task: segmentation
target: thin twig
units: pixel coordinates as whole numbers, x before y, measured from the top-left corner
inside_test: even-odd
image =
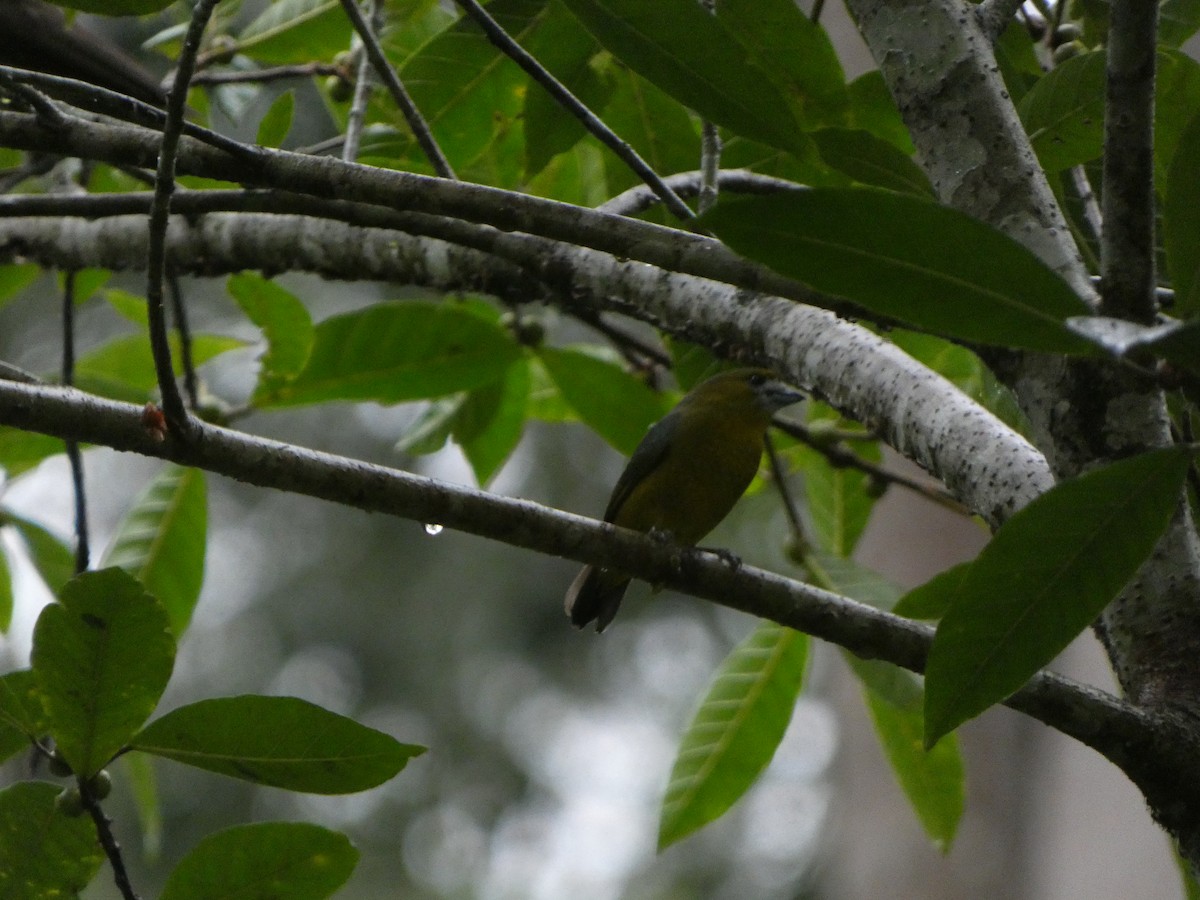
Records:
[[[753,194],[770,194],[785,191],[802,191],[808,188],[795,182],[742,169],[728,169],[717,172],[717,183],[720,189]],[[595,207],[598,211],[625,216],[635,216],[662,201],[647,185],[637,185]],[[703,173],[696,171],[675,174],[664,179],[665,183],[681,197],[698,196],[703,184]]]
[[[342,76],[346,75],[345,68],[335,63],[312,62],[303,64],[285,65],[248,71],[216,71],[196,72],[190,83],[194,86],[213,86],[252,83],[258,84],[290,79],[311,77]]]
[[[121,849],[112,830],[112,823],[83,779],[79,779],[79,789],[84,808],[92,819],[95,825],[99,842],[112,868],[115,883],[124,900],[141,900],[134,889],[125,866]]]
[[[697,201],[697,211],[702,215],[714,206],[718,197],[719,172],[722,144],[717,125],[707,119],[701,122],[701,184]],[[700,5],[711,14],[716,15],[716,0],[700,0]]]
[[[715,205],[718,195],[720,157],[722,148],[722,143],[716,124],[706,120],[702,123],[701,132],[701,186],[698,194],[697,209],[702,215]]]
[[[805,533],[798,506],[788,484],[786,470],[781,461],[773,439],[768,431],[764,436],[765,449],[772,475],[792,531],[794,546],[803,553],[809,545]]]
[[[185,390],[188,396],[189,407],[194,411],[198,406],[198,379],[195,368],[193,354],[193,344],[187,312],[179,277],[172,267],[168,266],[166,276],[171,299],[174,322],[180,341],[180,360],[183,371]]]
[[[1139,0],[1113,0],[1108,38],[1102,201],[1104,226],[1101,245],[1102,284],[1101,309],[1104,314],[1145,323],[1152,321],[1155,314],[1155,199],[1153,185],[1153,122],[1158,4]]]
[[[437,174],[443,178],[454,179],[456,175],[433,136],[428,124],[416,106],[390,63],[370,26],[364,18],[354,0],[341,0],[343,9],[363,43],[364,49],[376,72],[400,109],[423,152]]]
[[[0,72],[0,83],[3,87],[4,91],[26,103],[37,115],[44,126],[57,130],[65,127],[65,118],[63,114],[48,97],[30,86],[19,81],[7,73]]]
[[[19,367],[7,362],[0,361],[0,380],[12,381],[20,383],[35,384],[45,383],[43,379]]]
[[[363,50],[361,38],[356,37],[359,55],[358,65],[352,101],[347,118],[347,125],[342,146],[341,157],[344,162],[355,162],[358,157],[362,133],[365,125],[367,109],[373,89],[372,66],[371,57]],[[376,32],[380,30],[383,22],[382,5],[376,0],[369,0],[371,29]]]
[[[1099,242],[1103,233],[1103,216],[1085,169],[1082,165],[1071,167],[1069,171],[1071,182],[1082,208],[1083,218],[1093,239]]]
[[[581,122],[585,129],[611,150],[644,182],[650,187],[674,216],[682,221],[693,219],[695,214],[634,149],[614,132],[529,53],[516,42],[476,0],[457,0],[465,13],[480,26],[490,41],[547,91],[557,103]]]
[[[671,355],[659,347],[650,344],[631,333],[614,325],[592,310],[573,312],[576,318],[598,331],[614,343],[621,352],[628,357],[630,351],[655,364],[667,367],[672,365]]]
[[[123,94],[79,80],[7,66],[0,66],[0,77],[42,88],[50,92],[63,92],[70,96],[69,102],[77,107],[159,130],[165,126],[167,115],[164,110]],[[247,162],[254,162],[258,156],[258,149],[253,145],[246,144],[186,121],[182,126],[184,134],[229,153]]]
[[[149,218],[149,231],[147,304],[151,347],[165,414],[170,431],[187,438],[189,419],[175,380],[164,308],[163,290],[167,267],[165,249],[171,199],[175,186],[175,168],[179,142],[185,118],[187,91],[204,30],[218,0],[198,0],[178,59],[174,81],[167,99],[167,110],[158,162],[155,192]]]
[[[971,511],[963,504],[946,491],[893,471],[862,457],[837,443],[813,435],[806,425],[776,416],[772,424],[787,434],[801,441],[826,457],[831,466],[856,469],[887,483],[892,483],[912,491],[927,499],[962,515],[971,515]]]
[[[71,472],[74,495],[75,565],[76,574],[86,571],[89,564],[89,536],[85,481],[82,457],[78,442],[68,439],[64,444]],[[62,349],[61,380],[64,385],[72,386],[74,382],[75,352],[74,317],[76,273],[72,271],[65,273],[62,297]]]

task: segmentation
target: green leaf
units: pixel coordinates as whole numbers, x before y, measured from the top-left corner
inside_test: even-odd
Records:
[[[0,519],[16,528],[29,551],[33,564],[51,592],[57,595],[63,587],[75,574],[75,562],[73,553],[63,541],[42,526],[7,509],[2,509],[0,513]]]
[[[552,3],[547,7],[544,19],[526,48],[544,67],[571,91],[587,108],[597,111],[605,108],[612,90],[612,84],[601,79],[590,63],[601,49],[591,35],[559,4]],[[555,156],[568,150],[587,134],[582,123],[553,99],[547,91],[531,82],[524,97],[525,172],[527,179],[541,172]]]
[[[249,55],[260,62],[285,64],[329,58],[349,45],[352,28],[341,7],[339,0],[274,0],[261,14],[243,29],[233,49]]]
[[[1105,52],[1095,51],[1070,58],[1040,79],[1022,99],[1018,106],[1019,114],[1042,166],[1049,172],[1055,172],[1098,158],[1103,148],[1105,77]]]
[[[11,479],[34,468],[47,458],[64,452],[64,445],[61,439],[13,428],[0,427],[0,465]]]
[[[454,396],[431,401],[414,423],[408,428],[397,442],[395,448],[397,452],[418,455],[435,453],[444,447],[451,434],[457,414],[466,401],[468,395],[459,393]]]
[[[662,399],[641,381],[618,366],[576,349],[562,349],[543,347],[538,351],[540,359],[562,395],[585,423],[623,454],[630,456],[648,430],[665,412]]]
[[[765,620],[726,659],[683,738],[664,799],[658,841],[660,851],[722,815],[748,789],[772,757],[788,725],[802,682],[807,659],[808,636]]]
[[[913,710],[898,708],[872,690],[865,690],[865,699],[882,746],[903,790],[931,841],[943,853],[948,852],[962,814],[964,805],[964,773],[961,755],[954,735],[946,735],[927,751],[923,745],[924,722],[920,706]]]
[[[286,406],[333,401],[374,401],[387,404],[436,397],[481,386],[499,378],[522,351],[503,327],[470,311],[449,303],[410,302],[372,307],[325,320],[316,327],[313,348],[306,368],[293,380],[260,399],[260,405]]]
[[[46,728],[45,719],[40,697],[31,670],[20,670],[0,676],[0,762],[7,759],[18,752],[31,746],[31,742],[44,736]]]
[[[131,322],[142,328],[147,328],[149,319],[146,297],[119,289],[110,288],[104,291],[104,298],[114,310]]]
[[[811,133],[823,160],[832,168],[863,184],[874,185],[896,191],[928,198],[933,197],[933,191],[923,171],[909,156],[891,144],[863,130],[839,129],[824,129]]]
[[[33,637],[32,666],[44,703],[51,732],[61,753],[75,773],[86,778],[105,766],[152,713],[171,675],[175,648],[166,612],[129,574],[116,567],[82,574],[64,586],[59,603],[46,606],[38,620]]]
[[[793,0],[721,0],[716,6],[716,19],[737,39],[749,58],[793,103],[802,126],[806,128],[845,124],[848,102],[844,73],[836,51],[824,28],[810,20]]]
[[[157,381],[148,339],[145,335],[132,335],[115,339],[81,357],[76,364],[76,385],[82,389],[116,399],[136,403],[146,402],[157,389]],[[194,365],[199,366],[221,354],[245,346],[241,340],[219,335],[202,334],[193,336],[192,353]],[[170,337],[173,362],[177,376],[182,372],[179,338],[173,333]]]
[[[847,86],[849,104],[848,115],[848,124],[851,128],[862,129],[889,143],[910,157],[916,151],[912,140],[880,71],[876,69],[861,75]]]
[[[420,48],[402,65],[400,76],[431,129],[442,150],[456,170],[468,170],[473,164],[500,159],[507,140],[521,138],[520,119],[529,91],[542,89],[531,85],[525,73],[490,42],[472,19],[464,17]],[[529,43],[548,14],[547,0],[495,0],[487,5],[489,13],[522,46]],[[427,171],[429,164],[406,136],[407,156],[399,157],[412,167]],[[372,105],[376,112],[398,122],[399,117],[391,100],[381,94]],[[487,182],[495,185],[509,181],[508,176],[497,179],[493,169]],[[517,162],[521,155],[518,148],[507,164]]]
[[[104,565],[122,567],[139,580],[150,594],[157,598],[168,613],[175,638],[180,638],[188,625],[203,583],[207,527],[207,512],[205,478],[202,471],[168,463],[138,497],[118,528],[113,544],[105,556]]]
[[[241,273],[229,277],[226,289],[253,323],[261,329],[267,342],[267,349],[260,361],[259,383],[256,389],[256,397],[267,394],[294,378],[303,370],[310,356],[314,340],[314,327],[307,309],[297,297],[274,282],[254,273]]]
[[[256,142],[260,146],[276,148],[282,146],[292,127],[295,108],[294,91],[288,90],[277,97],[261,120],[257,131]]]
[[[926,620],[937,620],[942,618],[962,589],[964,581],[973,563],[968,561],[956,565],[938,574],[928,581],[905,594],[897,603],[893,611],[897,614],[908,618]]]
[[[612,63],[608,81],[614,87],[603,117],[605,123],[631,145],[655,172],[663,175],[695,169],[700,153],[700,140],[697,126],[688,112],[666,93],[649,81],[619,63]],[[641,182],[625,165],[606,157],[608,190],[614,194]]]
[[[848,557],[852,552],[870,517],[875,501],[867,492],[869,476],[864,472],[844,466],[832,466],[825,455],[815,448],[801,445],[794,452],[803,476],[809,516],[822,548],[839,557]],[[841,417],[828,407],[814,403],[810,407],[809,423],[825,423],[836,427],[842,425]],[[851,450],[868,461],[878,461],[880,457],[878,446],[875,442],[855,442]]]
[[[708,13],[694,0],[657,0],[651,4],[640,0],[563,0],[565,5],[612,55],[703,117],[743,135],[782,149],[803,151],[798,98],[784,93],[756,58],[758,48],[749,48],[719,18]]]
[[[1023,246],[969,216],[926,200],[873,188],[818,188],[784,195],[726,199],[700,220],[734,250],[827,293],[840,296],[872,312],[926,330],[973,343],[1055,352],[1091,352],[1091,345],[1065,327],[1065,319],[1090,313],[1086,305],[1063,280]]]
[[[321,900],[333,894],[349,877],[360,855],[345,835],[308,823],[269,822],[231,827],[207,836],[189,852],[170,874],[161,895],[161,900],[273,900]]]
[[[963,722],[1013,693],[1085,629],[1131,578],[1153,549],[1177,506],[1192,455],[1187,448],[1172,447],[1127,458],[1058,485],[1010,517],[963,577],[961,587],[942,619],[931,648],[926,669],[926,745],[930,745]]]
[[[74,303],[79,304],[84,303],[102,290],[111,278],[113,273],[109,270],[97,268],[88,268],[75,271],[71,273],[74,277]],[[58,279],[60,292],[64,291],[68,272],[59,272]]]
[[[1159,28],[1158,39],[1161,43],[1178,48],[1200,29],[1200,0],[1163,0],[1159,10]]]
[[[1163,205],[1163,228],[1167,263],[1175,293],[1175,304],[1171,311],[1183,319],[1192,319],[1200,315],[1200,187],[1195,176],[1200,164],[1200,114],[1191,121],[1180,141],[1169,169]]]
[[[995,43],[996,59],[1008,90],[1013,102],[1019,103],[1033,86],[1045,73],[1039,60],[1035,45],[1028,28],[1021,22],[1014,19],[1010,21]]]
[[[119,760],[124,770],[124,782],[129,785],[141,831],[143,855],[151,860],[156,859],[160,852],[162,836],[162,813],[153,761],[150,757],[140,754],[126,754]]]
[[[47,782],[23,781],[0,792],[0,897],[16,900],[45,900],[74,897],[90,883],[104,858],[92,819],[88,816],[68,817],[56,809],[55,800],[61,789]]]
[[[131,741],[132,748],[221,774],[266,785],[315,794],[343,794],[365,790],[385,782],[403,769],[408,760],[424,752],[422,747],[400,743],[392,737],[297,698],[248,695],[207,700],[181,707],[152,722]]]
[[[524,426],[531,385],[531,377],[528,363],[523,359],[508,368],[503,379],[472,391],[456,412],[453,423],[453,437],[462,449],[471,465],[478,483],[484,486],[506,461],[519,442]]]
[[[1155,91],[1154,151],[1155,165],[1155,184],[1161,198],[1168,183],[1168,171],[1183,134],[1200,111],[1200,63],[1181,52],[1160,47],[1158,52]]]
[[[43,271],[41,267],[33,263],[26,264],[13,264],[0,266],[0,307],[2,307],[19,294],[37,279]]]
[[[29,670],[19,670],[0,676],[0,722],[25,735],[27,739],[37,738],[46,732],[47,724],[40,693],[33,672]]]
[[[844,651],[843,656],[866,689],[866,701],[883,748],[897,778],[924,829],[934,843],[943,851],[949,848],[963,809],[964,775],[960,751],[954,734],[943,737],[929,752],[923,749],[923,692],[920,679],[908,671],[881,660],[864,660]],[[881,609],[892,609],[900,591],[890,582],[851,561],[820,555],[808,562],[814,583]]]

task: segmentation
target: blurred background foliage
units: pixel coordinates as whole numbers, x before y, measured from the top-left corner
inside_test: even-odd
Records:
[[[430,750],[384,787],[340,798],[290,794],[176,766],[121,763],[110,809],[138,884],[153,896],[174,863],[203,836],[224,825],[267,818],[309,820],[348,832],[363,854],[344,897],[519,898],[1067,897],[1130,896],[1085,888],[1109,846],[1090,838],[1089,873],[1057,893],[1056,827],[1047,763],[1068,752],[1059,737],[1037,733],[1003,710],[964,728],[965,756],[980,753],[989,782],[969,781],[967,811],[952,857],[932,849],[875,747],[840,655],[817,646],[788,731],[768,770],[730,815],[656,856],[659,808],[681,733],[723,658],[755,625],[748,617],[670,594],[635,587],[619,622],[602,637],[569,629],[560,604],[576,565],[448,531],[246,487],[209,475],[204,582],[163,708],[206,697],[253,692],[299,696]],[[282,276],[271,308],[301,307],[297,317],[267,323],[253,313],[256,277],[184,282],[206,402],[250,432],[597,515],[633,444],[678,394],[647,362],[634,374],[596,332],[535,301],[508,310],[481,298],[429,298],[407,289]],[[436,0],[387,0],[384,45],[461,177],[592,206],[636,182],[474,30]],[[289,0],[269,4],[229,1],[218,6],[205,72],[249,72],[264,66],[325,62],[338,70],[318,78],[196,87],[189,101],[198,118],[233,136],[292,149],[336,144],[345,127],[353,70],[351,31],[336,2]],[[418,403],[326,402],[309,383],[311,405],[288,405],[306,383],[287,355],[325,320],[379,304],[396,311],[430,300],[455,307],[503,344],[478,384]],[[810,538],[826,552],[848,557],[906,587],[975,552],[986,537],[980,525],[921,499],[882,492],[864,476],[831,467],[821,453],[784,441]],[[491,12],[663,174],[695,169],[699,158],[699,119],[598,45],[561,4],[541,0],[493,0]],[[840,103],[810,112],[839,124],[789,153],[735,136],[727,144],[725,163],[818,185],[869,179],[926,191],[897,116],[840,6],[826,13]],[[153,396],[154,378],[141,343],[141,278],[98,272],[77,275],[79,384],[108,396],[143,402]],[[60,358],[57,277],[11,266],[0,274],[0,357],[32,372],[53,373]],[[3,506],[66,537],[71,527],[70,481],[57,444],[2,432]],[[760,484],[706,543],[729,547],[750,563],[797,575],[789,526],[774,491]],[[107,451],[86,453],[94,548],[101,554],[159,465]],[[33,622],[49,595],[24,549],[29,529],[0,529],[12,573],[14,617],[0,644],[5,671],[25,665]],[[896,342],[1019,426],[1012,404],[971,354],[932,338],[896,333]],[[374,166],[430,171],[384,91],[375,91],[359,159]],[[178,47],[184,10],[172,7],[160,16],[114,24],[82,18],[162,70]],[[1029,79],[1030,37],[1006,36],[1010,80]],[[81,176],[93,190],[135,189],[126,173],[99,166]],[[709,359],[674,346],[680,380],[694,379]],[[870,131],[865,159],[850,159],[842,131]],[[157,786],[157,818],[130,794],[130,785]],[[793,416],[852,429],[814,402]],[[1173,884],[1164,841],[1148,830],[1158,865]],[[1132,791],[1120,829],[1145,818]],[[117,896],[105,875],[84,896]],[[520,408],[516,418],[502,414],[505,397]],[[1021,772],[1021,793],[1005,786]]]

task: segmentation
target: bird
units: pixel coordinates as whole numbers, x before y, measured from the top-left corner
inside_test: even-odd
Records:
[[[802,394],[776,379],[768,369],[744,368],[722,372],[695,386],[666,416],[652,426],[635,450],[613,490],[603,521],[635,530],[666,535],[680,544],[693,545],[710,532],[731,510],[758,472],[767,429],[775,412],[804,398]],[[581,629],[594,620],[599,633],[612,622],[632,578],[617,570],[586,565],[566,591],[564,606],[572,624]]]
[[[0,0],[0,64],[78,79],[128,95],[157,106],[164,105],[166,93],[152,74],[111,40],[76,23],[68,24],[62,9],[41,0]]]

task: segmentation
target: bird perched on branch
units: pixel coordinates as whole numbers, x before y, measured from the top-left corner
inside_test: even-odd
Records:
[[[616,525],[645,532],[663,533],[682,544],[695,544],[724,519],[752,481],[762,459],[765,433],[775,412],[802,399],[802,395],[776,379],[766,369],[741,369],[722,373],[694,387],[668,415],[651,427],[633,454],[618,481],[603,518]],[[617,570],[585,566],[566,592],[565,609],[577,629],[595,620],[599,632],[614,618],[631,578]]]

